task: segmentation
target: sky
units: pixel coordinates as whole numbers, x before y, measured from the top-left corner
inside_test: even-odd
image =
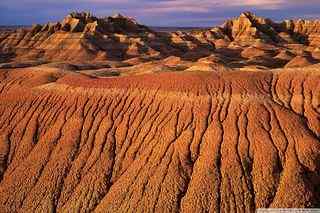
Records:
[[[258,15],[270,18],[276,21],[287,19],[307,18],[310,19],[320,18],[320,0],[0,0],[0,25],[30,25],[36,23],[43,23],[59,21],[68,13],[74,11],[88,11],[97,16],[108,16],[116,13],[120,13],[137,19],[140,23],[151,26],[170,26],[193,27],[208,27],[222,24],[226,19],[238,16],[242,11],[252,11]]]

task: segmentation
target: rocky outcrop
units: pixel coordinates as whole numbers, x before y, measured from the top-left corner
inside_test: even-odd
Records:
[[[223,31],[229,36],[229,38],[235,41],[248,42],[252,42],[258,40],[262,40],[266,42],[279,42],[280,38],[277,34],[276,30],[274,28],[276,24],[269,19],[264,18],[256,16],[253,13],[247,12],[241,14],[238,18],[231,20],[225,22],[222,26]]]
[[[285,67],[288,68],[295,68],[308,66],[314,64],[315,62],[313,58],[309,56],[304,55],[302,56],[297,56],[292,59],[289,63],[287,63]]]
[[[261,40],[265,42],[286,43],[298,43],[309,44],[314,46],[319,45],[320,37],[320,21],[316,20],[315,21],[307,20],[286,20],[280,23],[273,22],[273,21],[267,18],[260,17],[250,12],[244,12],[237,18],[227,21],[220,27],[213,28],[213,30],[219,32],[217,38],[224,38],[226,34],[231,40],[244,43],[251,43],[256,41]]]
[[[316,20],[304,20],[298,19],[300,20],[286,20],[281,24],[284,30],[285,30],[291,34],[295,39],[301,43],[307,43],[313,46],[319,45],[320,43],[320,21]]]
[[[319,37],[319,21],[308,21],[300,20],[277,23],[249,12],[243,13],[237,18],[226,21],[223,25],[207,30],[194,30],[190,32],[155,32],[131,18],[119,14],[107,17],[96,17],[87,12],[79,13],[74,12],[65,17],[61,22],[36,25],[29,29],[19,29],[13,32],[6,32],[0,33],[0,61],[9,63],[13,60],[26,61],[44,59],[48,61],[54,61],[97,62],[107,60],[127,61],[134,58],[145,57],[163,59],[173,55],[184,60],[195,62],[199,59],[214,54],[221,54],[227,57],[233,68],[241,68],[248,65],[253,66],[257,65],[272,68],[279,68],[289,61],[290,56],[282,51],[288,51],[296,55],[302,55],[306,52],[311,55],[311,63],[317,63],[318,55],[315,50],[318,45]],[[268,64],[273,58],[277,61],[274,63]]]
[[[12,33],[2,34],[4,36],[0,40],[0,48],[3,50],[12,50],[19,60],[44,58],[48,60],[68,60],[83,61],[102,60],[107,58],[126,57],[126,49],[129,48],[129,44],[119,42],[115,34],[123,34],[124,36],[128,34],[135,34],[135,36],[140,33],[145,34],[152,33],[147,27],[139,24],[131,18],[119,15],[105,18],[98,18],[88,13],[72,13],[65,17],[61,22],[55,23],[50,23],[43,25],[35,25],[30,29],[19,29]]]
[[[271,20],[271,19],[260,17],[250,12],[244,12],[238,17],[227,21],[222,25],[208,30],[200,31],[202,30],[190,32],[190,34],[205,43],[215,43],[218,39],[224,43],[232,41],[237,42],[242,45],[249,45],[258,41],[266,43],[298,43],[315,46],[320,44],[320,21],[304,20],[288,20],[278,23]]]
[[[105,33],[138,33],[150,31],[148,27],[141,25],[133,19],[119,14],[113,16],[102,18],[98,18],[90,14],[85,12],[79,13],[74,12],[65,17],[62,22],[62,30],[65,31],[70,32]]]
[[[167,57],[171,55],[182,55],[189,51],[200,52],[210,51],[204,55],[209,55],[214,48],[214,44],[203,42],[191,35],[184,33],[167,33],[163,34],[154,32],[147,27],[138,23],[136,20],[119,14],[113,16],[98,18],[88,13],[72,13],[66,16],[61,22],[42,25],[35,25],[30,29],[20,29],[11,33],[0,33],[0,49],[12,51],[15,55],[16,60],[20,60],[43,59],[55,61],[59,60],[80,61],[119,60],[125,60],[142,55],[151,56],[161,55],[163,57]]]

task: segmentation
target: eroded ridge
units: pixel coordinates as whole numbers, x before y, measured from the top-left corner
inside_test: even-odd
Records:
[[[67,212],[71,211],[122,212],[252,212],[261,207],[315,207],[319,205],[320,107],[320,78],[318,73],[311,69],[267,72],[179,73],[166,73],[114,78],[92,78],[78,74],[58,73],[54,71],[42,72],[29,68],[16,71],[1,73],[0,119],[0,209],[4,212]]]

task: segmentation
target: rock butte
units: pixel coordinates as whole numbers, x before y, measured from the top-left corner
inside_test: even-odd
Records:
[[[227,21],[221,26],[210,29],[187,32],[156,32],[132,19],[121,15],[103,18],[97,18],[88,13],[72,13],[58,23],[34,26],[30,29],[4,30],[0,34],[0,212],[253,212],[258,208],[293,208],[320,207],[320,67],[318,53],[320,22],[303,20],[285,21],[280,24],[245,11],[240,17]]]

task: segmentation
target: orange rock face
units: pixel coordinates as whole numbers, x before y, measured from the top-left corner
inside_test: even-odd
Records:
[[[60,22],[43,25],[35,25],[30,29],[21,29],[11,32],[0,32],[0,54],[2,62],[13,61],[24,62],[30,60],[43,60],[53,62],[59,61],[78,62],[99,62],[107,60],[113,60],[122,61],[140,57],[149,58],[159,58],[164,59],[171,56],[176,56],[188,60],[195,61],[219,52],[228,57],[230,68],[244,68],[250,66],[263,66],[269,68],[283,68],[287,61],[287,57],[282,54],[288,51],[298,55],[305,51],[311,55],[312,64],[317,63],[319,58],[314,52],[317,46],[318,38],[320,33],[318,21],[312,21],[302,20],[277,23],[269,19],[257,16],[249,12],[244,12],[237,18],[227,21],[222,26],[213,28],[209,30],[200,30],[189,32],[173,32],[169,33],[155,32],[131,18],[120,15],[102,18],[98,18],[88,13],[71,13]],[[286,59],[281,62],[277,62],[270,66],[269,59],[279,54]],[[263,58],[263,62],[255,60],[256,57]]]
[[[0,212],[244,212],[254,212],[259,208],[307,208],[318,207],[320,202],[320,70],[316,57],[317,49],[306,43],[277,43],[272,36],[269,40],[244,39],[249,35],[256,37],[259,33],[241,35],[233,30],[236,40],[220,28],[213,31],[160,33],[147,30],[132,20],[120,15],[109,17],[113,24],[127,19],[126,32],[107,32],[91,33],[101,27],[101,19],[97,19],[86,13],[70,14],[61,24],[36,25],[30,30],[21,30],[1,33],[0,97]],[[239,29],[250,20],[267,24],[274,23],[245,13],[238,20],[227,25]],[[24,46],[41,47],[41,52],[31,56],[17,47]],[[119,53],[118,48],[122,45],[130,45]],[[134,27],[143,28],[143,32],[134,31]],[[253,32],[252,28],[261,29],[252,25],[248,29]],[[276,32],[278,25],[271,24]],[[81,36],[80,40],[72,38]]]

